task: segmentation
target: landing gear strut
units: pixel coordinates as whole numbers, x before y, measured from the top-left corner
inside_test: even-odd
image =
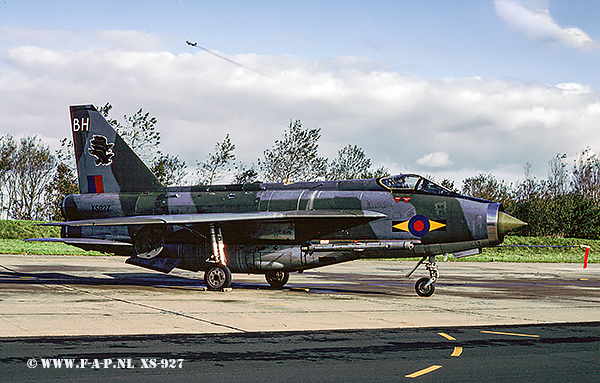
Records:
[[[231,272],[227,265],[225,250],[225,246],[221,230],[218,226],[216,229],[214,224],[210,224],[210,235],[213,253],[211,257],[206,261],[212,265],[205,271],[204,278],[206,286],[211,290],[220,290],[231,287]]]
[[[425,261],[428,256],[424,256],[411,271],[407,274],[407,278],[411,276],[422,263],[425,263],[425,266],[429,273],[430,277],[428,278],[424,277],[419,279],[415,284],[415,290],[417,294],[422,297],[429,297],[434,293],[435,289],[434,283],[435,283],[439,276],[435,256],[431,255],[429,258],[428,262]]]

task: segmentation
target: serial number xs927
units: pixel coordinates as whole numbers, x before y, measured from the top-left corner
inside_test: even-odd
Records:
[[[108,204],[98,204],[96,205],[91,205],[91,210],[96,212],[100,212],[109,211],[110,209],[110,205]]]
[[[165,369],[170,368],[182,368],[183,363],[184,359],[162,359],[152,358],[148,359],[140,358],[141,365],[142,363],[141,368],[161,368]]]

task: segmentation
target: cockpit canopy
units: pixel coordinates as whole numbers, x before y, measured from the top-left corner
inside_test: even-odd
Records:
[[[456,194],[448,189],[418,175],[412,174],[402,174],[400,175],[389,176],[380,179],[379,182],[382,186],[394,192],[422,192],[430,194],[445,195]]]

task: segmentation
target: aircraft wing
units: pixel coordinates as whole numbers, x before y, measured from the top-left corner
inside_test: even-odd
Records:
[[[319,210],[299,211],[268,212],[233,213],[178,214],[168,215],[153,215],[107,218],[60,222],[41,224],[48,226],[66,226],[73,227],[96,226],[117,226],[140,225],[153,225],[162,224],[177,225],[207,223],[239,222],[248,221],[297,220],[326,219],[356,219],[358,224],[359,221],[371,221],[387,217],[387,215],[377,212],[361,210],[336,211],[328,210]]]

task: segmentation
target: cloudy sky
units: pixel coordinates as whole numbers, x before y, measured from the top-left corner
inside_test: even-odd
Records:
[[[570,161],[586,146],[600,152],[600,22],[600,2],[580,0],[486,1],[259,1],[201,1],[193,0],[137,1],[48,1],[3,0],[0,4],[0,135],[37,135],[54,148],[60,139],[70,135],[68,105],[113,103],[115,119],[143,108],[157,118],[164,153],[177,154],[194,168],[228,132],[236,146],[236,157],[250,165],[281,136],[291,119],[300,119],[306,128],[321,127],[320,154],[333,159],[340,148],[350,143],[361,146],[377,167],[385,164],[392,173],[411,172],[453,179],[458,187],[463,179],[486,171],[512,183],[522,179],[524,163],[531,163],[534,176],[545,179],[549,160],[559,153],[567,153]],[[215,54],[186,45],[187,39]]]

